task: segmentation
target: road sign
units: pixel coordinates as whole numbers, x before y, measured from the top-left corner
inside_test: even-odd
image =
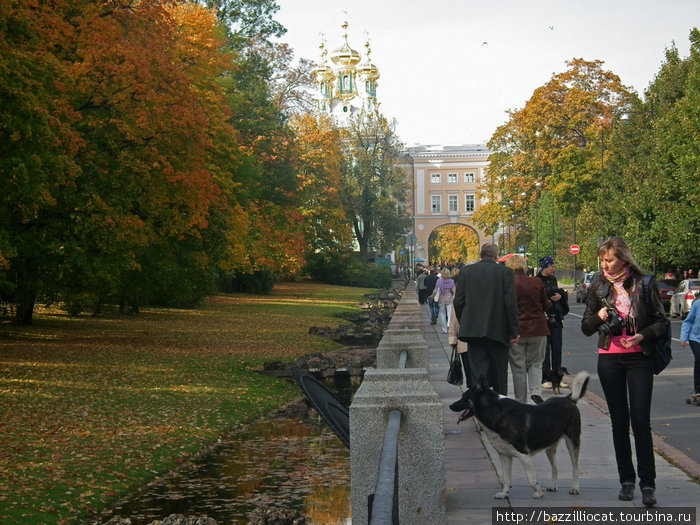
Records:
[[[575,255],[576,253],[577,255],[580,251],[580,249],[579,245],[575,244],[574,244],[570,246],[570,252]]]

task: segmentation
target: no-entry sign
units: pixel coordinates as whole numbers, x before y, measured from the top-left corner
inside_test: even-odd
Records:
[[[579,245],[575,244],[574,244],[570,246],[570,252],[573,254],[577,254],[580,252],[580,248]]]

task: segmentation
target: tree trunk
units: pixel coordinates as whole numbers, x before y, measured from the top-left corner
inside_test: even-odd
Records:
[[[33,284],[26,287],[22,285],[18,286],[17,291],[17,307],[15,317],[15,324],[29,325],[32,324],[34,307],[36,299],[36,288]]]

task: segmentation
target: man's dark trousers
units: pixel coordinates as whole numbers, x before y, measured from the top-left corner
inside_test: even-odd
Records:
[[[480,377],[484,377],[488,383],[495,391],[504,396],[508,393],[507,383],[509,347],[486,338],[471,338],[468,343],[468,356],[471,374],[471,380],[474,385]]]

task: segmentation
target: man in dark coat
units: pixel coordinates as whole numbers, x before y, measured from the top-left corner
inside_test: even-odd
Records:
[[[489,243],[481,247],[479,263],[463,267],[457,282],[454,303],[455,312],[460,323],[458,339],[468,343],[468,357],[474,385],[480,377],[484,377],[499,394],[507,395],[507,381],[509,350],[511,343],[516,343],[519,338],[517,312],[517,300],[513,273],[511,269],[497,263],[498,249],[496,245]]]
[[[430,270],[430,274],[426,277],[424,282],[425,286],[425,292],[427,300],[429,310],[431,317],[431,324],[436,324],[437,320],[438,312],[438,304],[430,298],[432,295],[436,284],[438,280],[437,270],[434,266]]]

